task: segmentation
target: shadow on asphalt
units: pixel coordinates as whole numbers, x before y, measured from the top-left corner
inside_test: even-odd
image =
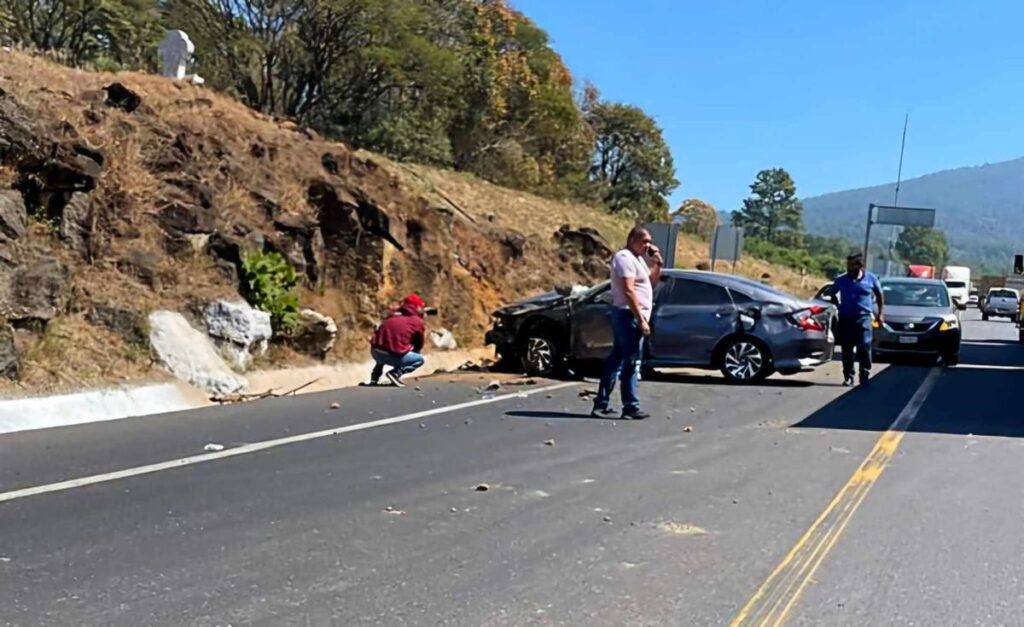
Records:
[[[505,415],[511,417],[537,419],[580,419],[605,420],[602,418],[595,418],[586,413],[575,413],[551,411],[538,411],[517,410],[505,412]]]
[[[731,382],[723,377],[719,377],[708,374],[704,375],[677,373],[666,373],[657,371],[648,375],[644,380],[653,382],[727,386],[734,387],[741,386],[779,388],[804,388],[819,385],[812,381],[797,379],[786,378],[779,375],[774,375],[764,381],[746,384]]]
[[[907,431],[913,433],[1007,437],[1024,437],[1024,412],[1020,411],[1016,391],[1024,382],[1024,370],[1007,370],[1007,367],[1024,368],[1024,346],[1003,342],[972,342],[961,347],[961,367],[945,369],[933,390]],[[931,369],[902,365],[893,365],[873,378],[869,386],[855,388],[793,426],[797,428],[873,431],[886,431],[909,401]]]

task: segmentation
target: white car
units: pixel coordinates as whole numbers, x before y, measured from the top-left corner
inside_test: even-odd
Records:
[[[1020,299],[1020,295],[1017,290],[1009,288],[991,288],[983,303],[981,305],[982,319],[987,321],[991,317],[1003,317],[1008,318],[1015,323],[1019,320]]]

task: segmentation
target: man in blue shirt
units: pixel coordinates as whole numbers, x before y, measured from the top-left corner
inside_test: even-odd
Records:
[[[837,278],[834,282],[832,292],[832,301],[837,303],[839,312],[838,335],[841,347],[844,376],[844,386],[852,386],[854,382],[854,363],[855,353],[860,369],[859,373],[861,385],[866,385],[869,380],[872,363],[872,326],[877,304],[877,319],[880,324],[884,323],[884,300],[880,282],[874,274],[865,271],[863,255],[858,252],[847,257],[847,273]]]

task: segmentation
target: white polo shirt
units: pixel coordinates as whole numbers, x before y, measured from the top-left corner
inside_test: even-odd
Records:
[[[621,309],[629,309],[629,302],[625,294],[623,278],[633,278],[638,303],[645,320],[650,320],[653,304],[653,289],[650,278],[650,268],[642,257],[636,255],[626,248],[616,253],[613,257],[611,265],[611,291],[614,305]]]

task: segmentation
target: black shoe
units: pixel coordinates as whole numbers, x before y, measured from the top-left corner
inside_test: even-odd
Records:
[[[866,386],[870,384],[870,375],[866,373],[861,373],[859,377],[859,382],[860,386]]]
[[[849,375],[844,378],[843,385],[845,387],[850,387],[854,386],[855,380],[853,376]]]
[[[596,418],[606,419],[615,417],[616,413],[613,409],[607,408],[595,408],[591,411],[590,416]]]
[[[621,416],[622,420],[644,420],[650,418],[651,415],[639,410],[631,410],[629,411],[624,411]]]
[[[395,387],[404,388],[405,384],[403,383],[399,374],[395,371],[391,371],[385,375],[389,380]]]

